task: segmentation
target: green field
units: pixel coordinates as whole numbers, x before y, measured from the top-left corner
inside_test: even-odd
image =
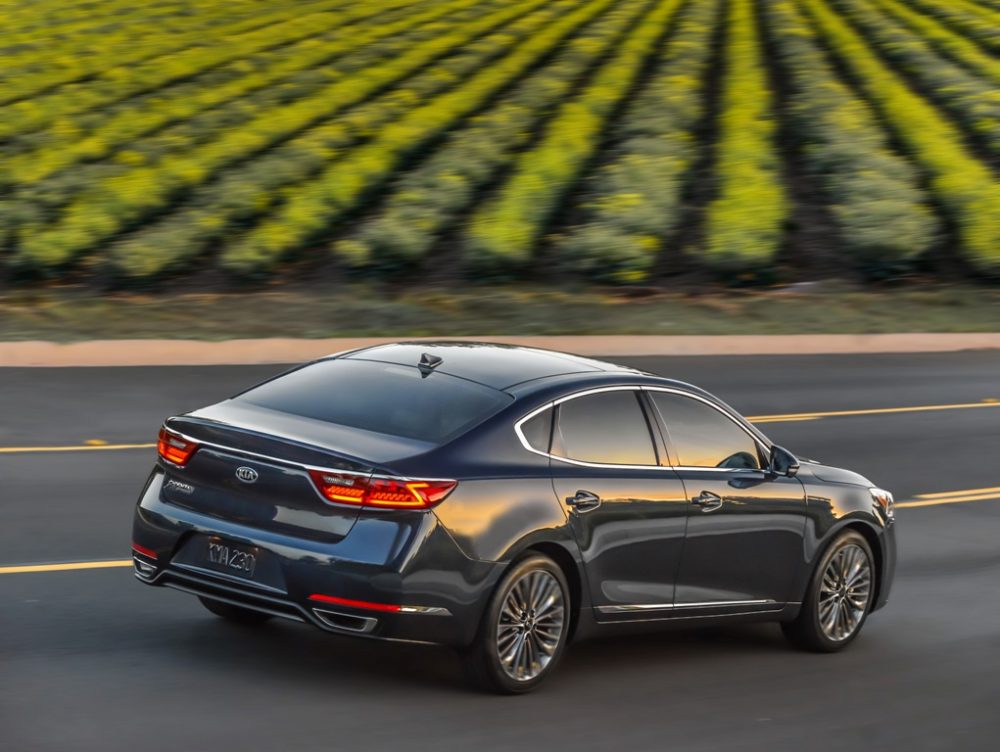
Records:
[[[682,274],[727,280],[784,280],[828,276],[872,278],[913,274],[974,278],[1000,276],[1000,0],[299,0],[0,0],[0,263],[9,282],[92,278],[127,286],[197,274],[213,279],[276,279],[313,274],[410,280],[574,279],[644,285]]]

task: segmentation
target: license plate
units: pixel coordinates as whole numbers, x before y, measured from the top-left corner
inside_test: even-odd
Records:
[[[253,578],[259,552],[257,547],[242,547],[234,545],[217,538],[209,538],[207,546],[207,560],[213,567],[234,575],[249,578]]]

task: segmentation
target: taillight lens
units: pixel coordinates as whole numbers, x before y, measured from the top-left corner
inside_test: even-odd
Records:
[[[365,477],[324,470],[310,470],[309,474],[317,488],[325,499],[332,502],[345,504],[362,505],[364,495],[367,485]]]
[[[189,460],[199,446],[164,427],[160,429],[157,447],[159,456],[165,460],[181,467]]]
[[[395,509],[429,509],[444,500],[458,484],[452,480],[417,480],[397,478],[358,476],[324,470],[310,470],[310,476],[322,496],[330,502],[360,506]]]

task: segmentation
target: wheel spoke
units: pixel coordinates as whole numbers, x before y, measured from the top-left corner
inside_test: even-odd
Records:
[[[496,630],[496,654],[502,668],[507,675],[517,681],[528,681],[536,677],[545,669],[558,648],[565,625],[565,608],[563,592],[557,579],[548,571],[534,570],[524,575],[511,586],[498,615]]]
[[[833,555],[822,575],[817,601],[817,613],[821,630],[830,639],[838,642],[845,640],[854,634],[861,622],[869,603],[872,578],[871,564],[868,554],[858,545],[852,543],[844,546]]]

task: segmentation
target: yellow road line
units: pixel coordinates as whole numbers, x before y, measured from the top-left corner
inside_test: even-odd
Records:
[[[143,443],[139,444],[115,444],[93,445],[49,446],[19,447],[0,447],[0,454],[5,453],[22,453],[55,452],[94,451],[141,449],[155,448],[156,443]]]
[[[989,493],[996,495],[1000,495],[1000,487],[988,487],[990,488],[970,489],[959,491],[943,492],[939,493],[919,494],[915,497],[918,499],[944,499],[953,497],[964,496],[975,494],[979,495]]]
[[[0,567],[0,575],[7,574],[77,570],[128,567],[133,567],[132,560],[114,560],[112,561],[99,561],[46,564]]]
[[[908,508],[932,506],[959,503],[965,503],[979,501],[1000,501],[1000,495],[996,494],[965,497],[958,497],[946,499],[909,501],[895,504],[895,508]]]
[[[765,415],[748,417],[747,420],[753,423],[765,423],[816,420],[827,417],[835,417],[890,414],[961,409],[1000,407],[1000,401],[992,400],[985,400],[981,402],[885,408],[880,408],[802,413]]]

